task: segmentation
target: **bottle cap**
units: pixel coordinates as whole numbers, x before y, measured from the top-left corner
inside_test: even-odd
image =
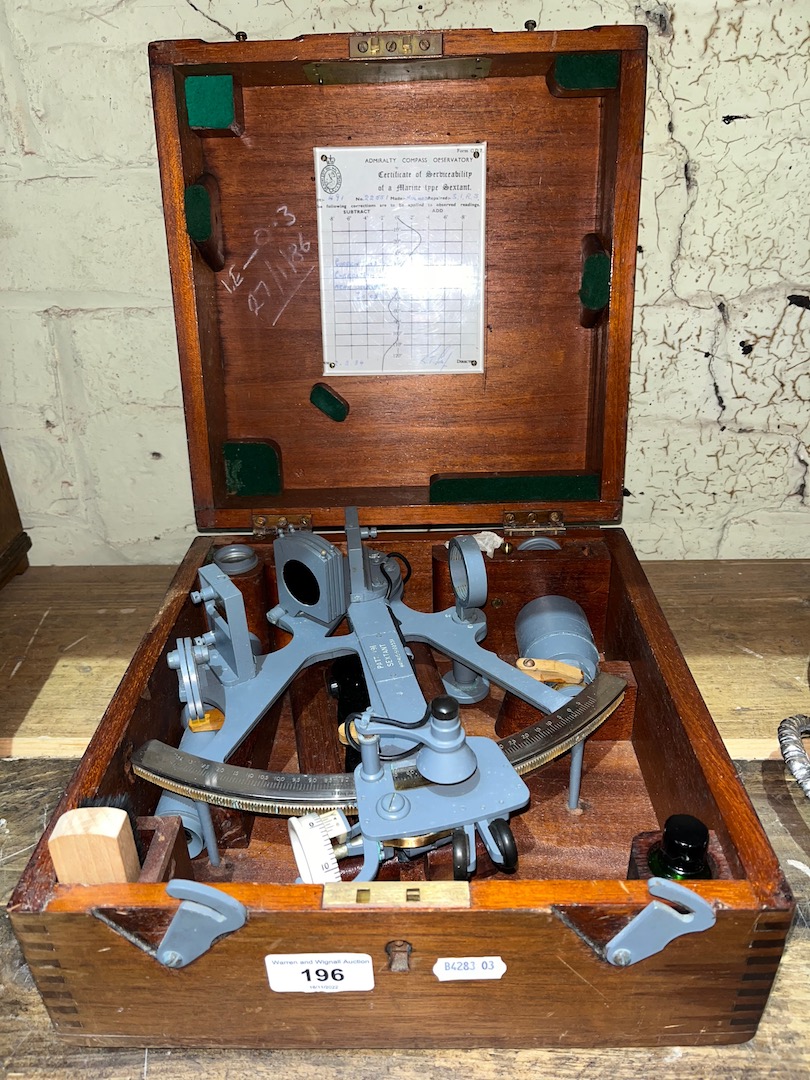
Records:
[[[662,852],[671,869],[680,874],[688,874],[698,872],[705,867],[709,838],[709,832],[705,824],[694,816],[687,814],[675,814],[668,818],[664,826],[662,840]]]

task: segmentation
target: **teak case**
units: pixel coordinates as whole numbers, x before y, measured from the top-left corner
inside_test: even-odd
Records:
[[[423,611],[449,605],[444,534],[493,526],[518,541],[536,530],[555,529],[560,551],[498,552],[489,562],[488,647],[514,661],[516,612],[535,595],[560,592],[582,604],[606,667],[629,680],[625,703],[587,743],[580,810],[566,809],[566,758],[531,775],[532,807],[512,820],[521,858],[516,875],[483,871],[469,883],[449,883],[446,862],[410,872],[407,888],[297,885],[283,820],[216,810],[215,823],[226,855],[218,872],[200,855],[191,872],[242,901],[248,922],[182,971],[168,970],[132,942],[158,943],[177,908],[161,879],[182,869],[179,847],[134,885],[57,885],[44,835],[10,903],[12,923],[55,1027],[73,1042],[105,1045],[307,1047],[513,1047],[732,1043],[751,1038],[765,1005],[791,920],[793,902],[766,838],[626,536],[618,527],[622,499],[646,63],[646,32],[638,26],[565,32],[328,35],[273,42],[160,42],[149,51],[197,522],[222,533],[194,541],[53,818],[89,797],[129,794],[139,815],[152,814],[159,790],[133,775],[129,756],[149,738],[176,744],[180,731],[177,679],[165,661],[177,638],[204,632],[204,613],[188,599],[199,568],[234,530],[260,554],[269,606],[273,601],[272,541],[279,519],[339,536],[345,505],[358,505],[362,524],[399,530],[372,543],[404,553],[414,568],[404,599]],[[478,143],[487,142],[486,373],[324,380],[321,346],[313,146]],[[610,966],[600,950],[650,899],[647,884],[627,874],[633,838],[656,831],[676,811],[697,815],[711,828],[715,878],[688,884],[714,907],[717,923],[628,968]],[[318,736],[332,707],[321,665],[301,680],[238,755],[241,765],[319,771],[336,754]],[[322,994],[275,993],[268,986],[265,955],[304,952],[366,952],[373,960],[376,986],[369,992]],[[533,720],[496,694],[462,714],[475,734],[506,733]],[[439,982],[432,971],[438,957],[500,956],[507,968],[499,980]],[[437,686],[436,658],[420,653],[426,695]]]

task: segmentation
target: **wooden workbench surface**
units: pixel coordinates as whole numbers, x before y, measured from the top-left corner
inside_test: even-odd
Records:
[[[717,725],[739,769],[799,901],[799,914],[760,1030],[752,1043],[724,1048],[599,1051],[329,1051],[324,1053],[90,1049],[64,1046],[54,1035],[3,916],[0,926],[0,1075],[25,1078],[65,1078],[78,1075],[109,1078],[271,1077],[310,1080],[318,1070],[338,1078],[457,1076],[530,1078],[609,1077],[614,1080],[658,1075],[664,1078],[807,1078],[810,1070],[810,805],[793,781],[786,780],[774,733],[781,717],[809,711],[808,658],[810,651],[810,560],[788,561],[647,563],[646,570]],[[0,591],[0,756],[14,758],[0,763],[0,897],[5,903],[33,846],[156,609],[173,571],[163,567],[33,568]],[[217,1008],[212,1002],[188,1002],[188,1008]]]

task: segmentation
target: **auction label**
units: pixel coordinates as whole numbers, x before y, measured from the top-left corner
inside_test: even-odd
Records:
[[[374,973],[371,955],[358,953],[320,954],[270,954],[265,957],[265,961],[270,988],[275,992],[322,993],[334,993],[352,991],[371,991],[374,987]]]
[[[487,956],[485,957],[451,957],[439,958],[434,965],[432,971],[439,981],[464,980],[500,980],[508,968],[500,956]]]

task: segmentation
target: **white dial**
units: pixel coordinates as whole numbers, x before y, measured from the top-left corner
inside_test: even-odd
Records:
[[[342,879],[331,841],[333,837],[342,836],[349,832],[350,827],[347,820],[341,811],[334,810],[322,815],[309,813],[300,817],[293,817],[288,820],[288,830],[295,860],[303,883],[317,883],[338,882]]]

